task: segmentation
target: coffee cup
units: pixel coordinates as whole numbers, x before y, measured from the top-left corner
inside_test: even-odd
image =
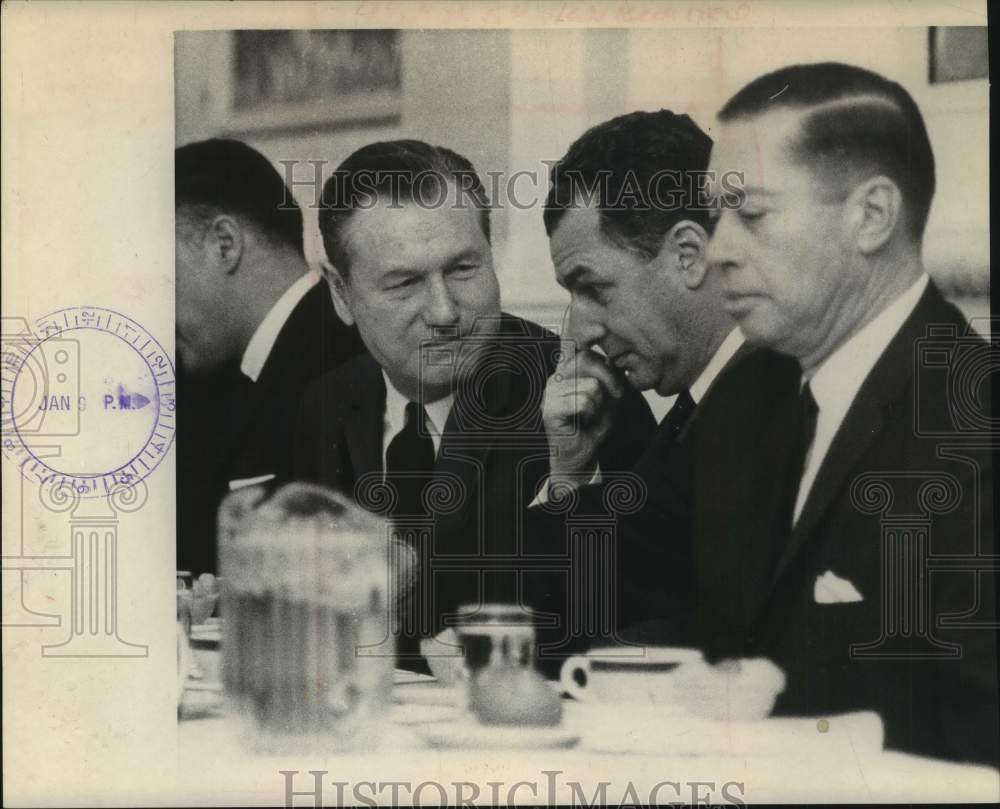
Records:
[[[613,703],[632,703],[682,706],[686,704],[685,693],[686,678],[677,678],[679,667],[702,664],[702,654],[698,649],[667,647],[647,647],[639,652],[626,654],[617,650],[593,650],[586,655],[571,657],[565,661],[561,669],[560,683],[567,694],[582,702]]]

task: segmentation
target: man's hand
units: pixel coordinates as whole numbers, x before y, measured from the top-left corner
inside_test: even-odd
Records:
[[[598,450],[613,423],[615,407],[625,392],[625,384],[606,363],[602,356],[591,350],[576,351],[573,341],[564,340],[562,344],[563,358],[547,382],[543,406],[543,420],[550,448],[550,481],[576,486],[595,470]]]

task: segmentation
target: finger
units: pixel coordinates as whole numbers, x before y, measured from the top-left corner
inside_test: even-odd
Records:
[[[560,341],[555,373],[560,373],[565,376],[574,372],[578,350],[578,346],[575,340],[569,338],[563,337]]]
[[[543,412],[543,417],[550,420],[564,421],[573,419],[580,413],[585,411],[590,414],[594,414],[600,409],[604,409],[605,394],[603,389],[598,381],[590,379],[587,383],[587,390],[577,385],[566,388],[559,392],[547,397]]]
[[[590,425],[597,419],[602,409],[593,397],[582,396],[577,398],[576,403],[576,411],[582,425]]]
[[[591,377],[597,379],[613,398],[621,398],[625,392],[624,385],[622,381],[608,364],[605,358],[591,350],[578,353],[576,357],[578,377]]]
[[[569,397],[574,398],[580,401],[587,400],[593,403],[593,406],[597,408],[603,408],[607,406],[607,401],[609,397],[608,392],[601,381],[592,377],[580,377],[576,380],[576,385],[574,389],[565,395]]]
[[[599,418],[610,417],[610,409],[607,404],[607,395],[603,387],[595,381],[592,389],[584,391],[578,391],[575,397],[575,408],[581,415],[585,423],[589,424]]]
[[[565,379],[559,382],[550,379],[545,392],[544,406],[546,409],[553,408],[573,408],[573,402],[578,399],[587,398],[593,398],[599,402],[603,401],[607,394],[602,382],[595,377],[584,376]]]

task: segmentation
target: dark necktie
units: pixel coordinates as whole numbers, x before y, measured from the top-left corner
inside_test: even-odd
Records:
[[[423,488],[433,471],[435,456],[433,442],[425,427],[426,415],[423,407],[410,401],[405,408],[405,427],[391,440],[386,453],[386,479],[395,486],[398,496],[397,504],[391,512],[392,516],[411,516],[424,514],[421,496]]]
[[[677,396],[672,407],[661,421],[653,437],[650,447],[645,451],[634,469],[644,476],[652,480],[659,480],[664,473],[660,467],[672,453],[678,437],[694,412],[696,405],[688,390],[683,390]]]
[[[770,536],[771,543],[769,575],[776,577],[793,531],[795,506],[805,466],[805,461],[815,436],[818,408],[807,382],[801,389],[794,412],[790,413],[789,436],[789,446],[779,508],[773,530]],[[760,551],[766,555],[763,546]]]
[[[818,412],[818,406],[807,381],[802,387],[800,392],[793,438],[795,443],[789,457],[786,511],[784,518],[786,534],[790,534],[794,523],[795,507],[805,467],[806,459],[815,437]]]
[[[696,405],[689,391],[685,389],[678,394],[673,405],[663,421],[666,431],[672,440],[675,440],[694,411]]]

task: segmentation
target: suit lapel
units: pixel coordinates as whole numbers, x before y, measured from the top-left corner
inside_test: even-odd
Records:
[[[321,293],[317,285],[307,292],[293,309],[280,331],[255,382],[249,379],[237,367],[233,387],[234,402],[233,411],[233,426],[230,432],[230,454],[238,453],[248,442],[246,434],[255,422],[262,407],[273,395],[281,396],[287,379],[295,377],[294,369],[314,356],[311,342],[316,337],[309,333],[310,326],[318,322],[317,309],[322,302]]]
[[[868,385],[878,377],[873,373],[860,390],[843,421],[814,480],[812,487],[775,572],[774,579],[778,580],[803,545],[815,530],[820,519],[835,501],[839,500],[853,470],[863,458],[867,450],[881,433],[886,423],[885,409],[894,396],[887,387],[880,390],[875,384]]]
[[[232,383],[229,390],[231,423],[227,431],[228,439],[226,446],[225,463],[227,467],[234,463],[248,442],[247,434],[254,423],[263,400],[261,381],[254,382],[237,369],[232,377]]]
[[[767,425],[756,433],[754,448],[743,451],[749,457],[760,459],[762,472],[742,479],[734,491],[742,497],[742,502],[735,505],[734,513],[744,515],[740,530],[745,538],[741,545],[742,554],[729,555],[740,565],[731,578],[742,591],[742,619],[751,625],[771,594],[777,543],[781,539],[777,529],[775,515],[781,511],[784,500],[783,484],[791,450],[787,426],[794,417],[794,412],[798,405],[797,390],[798,373],[789,376],[786,383],[776,390]]]
[[[487,534],[485,522],[489,504],[479,491],[484,482],[482,477],[497,473],[490,461],[498,450],[497,441],[502,434],[488,427],[492,424],[503,423],[514,408],[523,403],[525,393],[518,387],[525,381],[513,374],[503,373],[489,378],[483,389],[459,388],[443,434],[435,468],[435,476],[441,481],[447,476],[455,476],[463,489],[463,505],[457,509],[439,514],[439,525],[442,535],[451,535],[451,529],[474,517],[477,540],[481,542]],[[496,349],[491,349],[479,362],[490,363]],[[503,486],[509,481],[486,481],[487,487]],[[505,474],[514,474],[515,465],[504,465]],[[513,501],[500,507],[513,512],[515,505]],[[483,384],[480,375],[473,375],[479,385]],[[470,516],[470,508],[478,508],[478,513]]]
[[[385,427],[385,405],[386,395],[385,382],[379,366],[371,356],[366,353],[353,364],[357,366],[344,382],[343,390],[331,392],[336,396],[346,396],[348,400],[342,410],[345,439],[355,483],[362,475],[382,471],[383,466],[382,451]]]
[[[462,440],[455,421],[456,415],[454,407],[442,436],[434,470],[434,481],[449,488],[455,482],[459,490],[456,494],[460,499],[455,509],[444,508],[437,513],[437,535],[441,537],[462,536],[464,532],[455,530],[472,518],[471,530],[476,536],[467,537],[464,541],[474,543],[482,541],[484,526],[483,514],[471,511],[484,501],[477,495],[490,449],[481,445],[471,444]],[[440,547],[440,550],[455,552],[455,548]],[[464,549],[472,552],[472,547]]]
[[[910,412],[906,407],[896,406],[913,376],[915,343],[918,339],[925,336],[926,324],[933,321],[936,312],[947,305],[932,281],[913,311],[887,347],[863,383],[838,430],[820,467],[789,541],[775,571],[774,584],[783,575],[796,555],[815,531],[820,521],[834,502],[842,501],[845,487],[868,450],[892,420]]]
[[[496,436],[482,432],[483,414],[474,402],[483,400],[469,395],[464,389],[459,389],[442,435],[434,470],[436,479],[443,482],[451,476],[458,481],[462,489],[462,506],[454,510],[441,513],[438,520],[442,535],[449,534],[448,527],[469,517],[469,506],[482,503],[478,493],[489,457],[493,451],[490,443]],[[477,541],[481,540],[483,529],[482,514],[476,514],[475,519]],[[487,398],[487,415],[494,416],[496,402]]]

